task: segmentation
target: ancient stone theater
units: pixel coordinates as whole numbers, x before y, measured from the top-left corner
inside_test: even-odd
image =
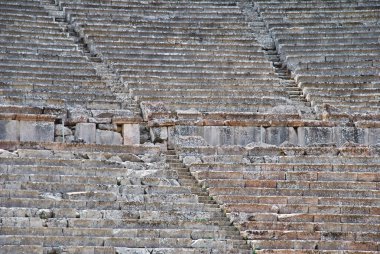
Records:
[[[0,254],[355,254],[380,254],[380,0],[0,0]]]

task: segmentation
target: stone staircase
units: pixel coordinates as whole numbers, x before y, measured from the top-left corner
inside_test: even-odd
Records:
[[[377,113],[379,109],[379,97],[378,84],[379,65],[377,61],[380,47],[378,39],[379,35],[378,25],[380,14],[378,1],[347,1],[343,0],[327,1],[272,1],[258,0],[253,3],[265,22],[275,42],[280,56],[290,70],[296,82],[313,106],[319,107],[323,104],[330,104],[344,112],[370,112]]]
[[[279,1],[181,0],[177,1],[97,0],[0,0],[0,253],[37,253],[52,254],[75,253],[170,253],[234,253],[355,254],[380,253],[379,157],[380,129],[378,99],[378,44],[379,2],[338,0],[322,1]]]
[[[378,149],[363,147],[288,147],[266,147],[255,146],[247,148],[241,147],[207,147],[184,147],[180,149],[178,155],[188,166],[192,174],[224,209],[229,217],[249,241],[256,253],[380,253],[379,231],[380,227],[379,206],[379,164]]]
[[[135,1],[121,1],[105,2],[57,0],[56,3],[65,14],[67,21],[82,38],[92,54],[100,56],[121,78],[128,87],[131,96],[138,101],[163,101],[171,110],[195,108],[200,111],[238,111],[264,112],[277,105],[298,104],[290,100],[284,82],[277,76],[271,63],[267,60],[263,51],[252,35],[249,27],[236,3],[225,1],[212,2],[204,1],[182,1],[178,2],[166,1],[156,2],[147,8],[143,2]]]
[[[196,186],[196,181],[184,173],[176,160],[172,159],[171,153],[161,153],[158,146],[122,146],[66,145],[50,143],[19,143],[2,141],[0,157],[1,181],[0,196],[1,202],[0,253],[212,253],[251,253],[249,247],[215,203],[208,201],[206,195],[201,196],[202,190]]]

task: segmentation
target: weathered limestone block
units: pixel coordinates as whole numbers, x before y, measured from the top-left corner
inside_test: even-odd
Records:
[[[151,102],[141,102],[140,105],[141,108],[144,121],[148,121],[150,117],[153,113],[165,113],[169,112],[168,108],[161,102],[155,102],[157,103]]]
[[[79,123],[77,124],[76,125],[75,134],[75,138],[79,140],[83,140],[85,143],[92,144],[96,142],[96,124],[94,123]]]
[[[363,129],[351,127],[334,127],[333,130],[334,140],[336,144],[336,146],[340,146],[346,143],[347,142],[351,142],[355,143],[364,144],[365,140],[364,135],[365,137],[364,131]]]
[[[302,146],[306,146],[316,144],[328,144],[333,142],[333,132],[332,128],[326,127],[299,127],[298,130],[298,135],[299,145]]]
[[[124,141],[124,145],[140,144],[140,131],[139,124],[124,124],[122,130],[123,137]]]
[[[285,141],[289,140],[289,128],[287,127],[267,127],[269,128],[265,128],[265,143],[269,144],[278,145],[279,145]]]
[[[72,135],[72,132],[70,128],[66,127],[61,124],[57,124],[56,126],[55,124],[55,135],[58,136],[65,136]]]
[[[19,121],[13,120],[0,120],[0,140],[17,141],[20,139],[20,132]]]
[[[166,127],[154,127],[150,128],[150,133],[152,142],[162,142],[168,140],[168,128]]]
[[[120,145],[123,143],[123,139],[120,133],[112,131],[104,130],[96,130],[96,144],[115,145]]]
[[[364,131],[364,144],[369,145],[373,145],[380,144],[380,128],[366,128]]]
[[[20,141],[27,141],[48,142],[53,142],[54,140],[54,123],[52,122],[36,122],[24,121],[20,121]]]
[[[117,131],[117,126],[118,125],[109,123],[107,124],[98,124],[98,129],[105,130],[113,131]]]

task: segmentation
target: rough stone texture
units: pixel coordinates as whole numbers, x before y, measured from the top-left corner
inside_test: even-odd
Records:
[[[0,140],[18,141],[20,138],[20,132],[19,121],[13,120],[0,120]]]
[[[54,141],[54,123],[52,122],[38,122],[20,121],[20,141],[29,141],[46,142],[50,142]]]
[[[88,144],[92,144],[96,142],[96,124],[94,123],[78,123],[76,124],[75,133],[75,139],[79,140],[83,140],[84,142]]]
[[[123,140],[124,145],[139,144],[140,144],[140,129],[139,124],[124,124],[123,127],[122,131],[123,137],[124,142]]]
[[[168,128],[166,127],[154,127],[150,128],[150,136],[152,141],[155,142],[162,142],[166,140],[168,140]]]
[[[96,144],[113,145],[122,145],[123,143],[123,139],[120,133],[112,131],[102,130],[96,130]]]

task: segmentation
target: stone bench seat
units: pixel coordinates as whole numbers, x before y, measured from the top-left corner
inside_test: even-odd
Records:
[[[380,67],[380,61],[375,60],[367,61],[363,60],[363,61],[358,60],[356,61],[345,62],[347,61],[339,61],[323,62],[325,63],[320,62],[302,63],[298,63],[296,67],[295,66],[295,71],[299,71],[301,72],[304,70],[323,70],[333,68],[359,68],[376,67]]]
[[[377,34],[379,31],[378,27],[369,25],[364,27],[350,26],[344,27],[345,34],[341,29],[343,28],[335,27],[323,27],[318,28],[312,27],[306,31],[299,31],[289,28],[270,28],[270,32],[278,38],[297,37],[304,37],[304,36],[308,37],[314,34],[318,37],[335,37],[342,36],[352,37],[358,35],[362,36],[366,36],[370,34]]]
[[[0,16],[0,20],[8,21],[13,22],[11,21],[17,22],[21,22],[23,23],[27,21],[37,22],[42,24],[43,23],[52,24],[50,23],[54,21],[54,18],[52,17],[47,16],[46,13],[43,15],[33,15],[26,13],[21,14],[9,13],[2,13]]]
[[[258,56],[252,55],[254,56],[248,56],[244,54],[223,54],[223,52],[216,54],[211,55],[204,52],[199,52],[199,55],[192,54],[168,53],[157,53],[159,52],[148,54],[136,54],[132,52],[128,53],[106,52],[102,52],[101,54],[107,61],[108,59],[111,63],[115,58],[117,62],[119,59],[123,59],[127,58],[131,60],[150,60],[155,61],[153,60],[182,61],[207,61],[205,60],[214,61],[223,61],[230,62],[236,60],[237,62],[242,61],[252,61],[252,62],[261,60],[263,56],[261,52],[256,55]]]
[[[200,60],[194,61],[190,63],[185,60],[146,59],[113,59],[111,64],[113,68],[120,69],[124,68],[126,66],[137,68],[157,67],[168,68],[174,68],[176,67],[185,69],[188,68],[208,68],[212,70],[215,69],[229,70],[232,69],[253,70],[257,69],[266,70],[274,68],[267,62],[263,61],[247,61],[227,62],[220,60],[215,59],[214,61],[210,60]]]
[[[324,83],[332,83],[339,82],[337,83],[345,82],[349,84],[352,83],[359,83],[375,81],[375,83],[378,79],[379,78],[375,75],[362,76],[356,75],[358,76],[351,75],[347,74],[349,75],[339,75],[334,76],[326,75],[318,75],[318,80],[313,84],[317,84],[321,81]],[[296,81],[300,83],[308,83],[308,84],[312,83],[316,80],[315,75],[308,75],[304,74],[306,75],[296,77]]]
[[[107,46],[102,42],[98,42],[96,47],[95,43],[91,43],[90,47],[94,49],[95,52],[101,52],[114,53],[119,52],[122,54],[134,53],[145,54],[163,54],[168,53],[177,54],[198,55],[196,54],[205,55],[224,54],[246,55],[252,55],[256,61],[265,61],[264,55],[257,51],[245,50],[238,47],[235,49],[221,49],[215,44],[213,49],[207,49],[201,45],[197,46],[191,46],[191,48],[177,46],[177,48],[173,48],[173,45],[166,45],[163,47],[156,47],[158,46],[146,48],[139,45],[135,45],[132,42],[130,46],[129,43],[123,46]]]
[[[233,44],[231,45],[240,44],[246,44],[251,45],[253,40],[252,38],[246,38],[226,37],[222,36],[219,38],[214,38],[206,37],[204,38],[196,35],[194,36],[189,36],[185,37],[183,36],[161,37],[144,36],[146,37],[140,36],[134,37],[126,35],[125,33],[120,35],[111,34],[109,35],[100,35],[96,33],[92,35],[84,35],[90,41],[94,40],[95,41],[102,41],[106,39],[110,39],[126,41],[131,42],[136,42],[154,43],[158,42],[167,41],[190,43],[196,42],[203,43],[210,43],[215,41],[226,45]],[[370,38],[369,37],[369,41],[374,42],[377,40]]]
[[[261,47],[259,48],[253,41],[250,45],[244,44],[238,44],[234,45],[230,44],[226,45],[215,41],[207,44],[201,44],[196,42],[186,41],[181,41],[180,45],[175,43],[177,42],[164,41],[152,43],[148,42],[130,41],[132,42],[126,40],[122,41],[114,41],[105,39],[101,41],[94,41],[93,43],[89,43],[89,46],[93,46],[95,48],[103,48],[112,47],[119,48],[123,47],[127,49],[142,48],[148,49],[165,50],[174,50],[178,49],[185,50],[196,50],[203,51],[201,50],[214,51],[234,51],[249,52],[253,54],[258,51],[261,51]],[[175,45],[175,48],[172,46]]]
[[[318,34],[324,34],[328,35],[331,33],[343,34],[342,27],[334,26],[328,27],[324,26],[318,27],[313,27],[313,26],[308,28],[308,30],[304,31],[300,31],[294,30],[290,28],[275,28],[275,27],[270,29],[270,32],[275,35],[287,35],[285,34],[292,35],[297,35]],[[354,32],[358,32],[359,34],[364,32],[363,30],[365,27],[367,33],[375,32],[379,32],[380,29],[374,24],[368,23],[370,24],[359,26],[355,25],[347,26],[344,27],[344,31],[345,31],[350,34],[353,34]]]
[[[46,16],[47,14],[47,12],[42,9],[38,8],[39,9],[32,10],[25,8],[21,8],[15,9],[14,7],[8,6],[10,7],[4,6],[0,6],[0,10],[8,14],[17,14],[21,15],[24,14],[36,16]]]
[[[258,105],[262,106],[267,105],[267,106],[271,105],[272,106],[281,103],[286,103],[288,98],[280,97],[262,97],[258,98],[246,97],[240,97],[232,98],[226,95],[227,96],[218,96],[213,97],[212,101],[210,103],[210,98],[207,96],[193,96],[186,98],[186,103],[199,104],[205,105],[212,104],[216,105],[221,103],[227,105],[229,104],[238,106],[238,103],[243,104],[246,106],[251,105]],[[151,96],[144,96],[143,99],[145,101],[159,101],[176,103],[181,101],[181,97],[183,100],[183,96],[178,96],[180,95],[174,96],[175,95],[169,96],[153,95]],[[136,101],[140,101],[141,97],[138,97]]]
[[[13,29],[24,28],[29,29],[38,28],[34,31],[37,31],[43,28],[55,31],[59,31],[63,32],[66,30],[58,24],[54,23],[52,19],[41,21],[43,20],[34,20],[36,19],[30,20],[18,19],[15,17],[11,16],[11,17],[2,15],[1,13],[0,18],[1,22],[5,29]],[[8,17],[7,19],[4,17]]]
[[[237,194],[233,195],[225,194],[227,195],[219,195],[214,198],[220,204],[237,204],[242,203],[261,204],[265,203],[272,204],[279,204],[281,207],[281,204],[296,205],[300,205],[300,204],[305,206],[309,205],[331,207],[336,207],[341,208],[346,211],[351,211],[355,213],[355,211],[360,211],[361,208],[357,208],[357,206],[361,206],[364,208],[361,212],[365,214],[371,212],[369,211],[375,212],[380,203],[380,200],[375,198],[351,198],[343,197],[339,198],[331,197],[314,197],[292,196],[246,196]],[[263,216],[262,220],[266,221],[267,220],[273,218],[273,216]],[[261,213],[257,213],[259,219],[260,214]]]
[[[66,62],[64,66],[55,67],[48,64],[51,62],[39,62],[42,64],[34,65],[27,62],[22,66],[18,64],[0,63],[0,68],[4,69],[8,71],[21,71],[26,72],[28,71],[33,73],[37,72],[38,73],[50,73],[56,75],[58,75],[62,73],[68,76],[86,75],[85,78],[89,75],[93,74],[94,79],[98,79],[96,75],[96,70],[90,67],[93,66],[85,66],[81,65],[81,67],[75,66],[71,66],[71,64]],[[82,78],[77,78],[80,79]]]
[[[191,171],[197,172],[202,171],[208,172],[211,165],[212,171],[221,172],[227,171],[240,172],[264,172],[268,171],[279,172],[283,171],[306,172],[315,172],[315,174],[322,172],[326,172],[326,174],[333,172],[339,172],[339,171],[356,173],[362,173],[371,172],[376,173],[376,168],[378,165],[378,163],[368,163],[360,164],[356,163],[334,164],[314,163],[310,166],[310,162],[304,163],[296,163],[287,162],[283,163],[256,163],[252,164],[242,163],[227,164],[219,163],[195,163],[191,165]]]
[[[41,27],[40,29],[32,27],[33,28],[23,27],[13,28],[10,26],[6,26],[10,28],[2,30],[1,34],[8,35],[24,35],[31,36],[35,35],[37,36],[41,36],[41,32],[43,31],[43,36],[46,37],[56,37],[54,36],[61,37],[68,37],[67,33],[63,32],[61,28],[55,29],[57,30],[51,29],[45,29]]]
[[[155,89],[177,89],[186,90],[186,89],[190,91],[195,90],[201,90],[203,89],[207,91],[211,90],[215,92],[216,90],[225,91],[231,91],[235,90],[240,91],[265,91],[263,92],[272,91],[275,89],[280,92],[284,89],[284,86],[279,84],[267,84],[264,82],[261,83],[257,82],[253,82],[250,84],[239,84],[238,82],[235,84],[222,83],[216,84],[201,84],[197,83],[191,84],[192,83],[182,84],[181,83],[175,84],[176,83],[171,84],[161,83],[139,82],[137,83],[129,83],[128,88],[132,91],[136,90],[141,90],[148,89],[146,90]]]
[[[245,187],[244,189],[231,187],[210,187],[209,189],[210,195],[225,195],[229,194],[236,195],[256,196],[260,195],[267,196],[296,196],[319,197],[333,197],[337,196],[342,197],[370,198],[374,198],[379,199],[380,195],[379,191],[357,190],[326,189],[303,190],[286,188],[280,189],[259,188],[249,187]]]
[[[253,98],[251,99],[264,96],[269,97],[269,96],[276,97],[287,97],[287,91],[275,91],[277,92],[269,91],[255,90],[251,91],[242,89],[234,89],[224,90],[224,91],[220,89],[216,91],[212,89],[175,89],[171,88],[161,89],[144,89],[137,88],[133,89],[130,89],[130,93],[134,96],[139,98],[148,97],[153,97],[158,94],[161,96],[173,96],[177,97],[181,96],[183,99],[188,98],[203,96],[213,96],[222,97],[231,94],[238,98],[244,98],[250,96]]]
[[[227,18],[235,21],[244,19],[238,15],[241,10],[233,11],[222,11],[216,10],[214,11],[207,8],[199,9],[192,11],[191,8],[186,10],[182,10],[182,13],[180,13],[181,10],[166,9],[155,8],[151,11],[147,10],[145,6],[141,6],[141,8],[132,8],[110,9],[105,8],[102,6],[101,8],[95,7],[84,7],[75,8],[75,6],[70,5],[70,7],[63,7],[64,10],[67,16],[78,12],[82,13],[86,13],[97,14],[100,16],[121,15],[127,15],[137,19],[146,19],[153,20],[163,15],[168,15],[166,19],[176,19],[181,20],[191,18],[206,20],[214,19],[216,20],[225,19]],[[168,16],[175,11],[181,14],[176,16],[172,15],[172,17]],[[128,10],[128,12],[125,11]]]
[[[142,22],[136,24],[135,22],[132,28],[129,22],[122,23],[108,22],[96,22],[96,20],[88,22],[80,22],[78,19],[75,23],[76,28],[80,30],[101,31],[114,31],[118,32],[122,31],[135,32],[151,32],[155,34],[159,32],[170,33],[177,33],[183,31],[184,34],[191,33],[196,32],[194,33],[200,32],[208,34],[229,34],[233,33],[235,34],[238,32],[242,34],[242,35],[250,33],[251,31],[245,24],[237,23],[233,26],[227,25],[224,26],[213,23],[208,24],[208,23],[203,24],[199,23],[195,24],[185,22],[182,24],[173,23],[173,24],[164,23],[161,21],[157,22],[154,27],[150,26],[152,22],[147,24]],[[186,23],[190,26],[184,27]],[[376,28],[373,28],[375,32]]]
[[[131,78],[135,77],[143,79],[146,77],[164,76],[168,77],[189,78],[210,78],[208,79],[217,78],[223,78],[227,79],[234,78],[252,78],[252,79],[256,78],[275,77],[275,75],[271,69],[259,70],[261,69],[248,71],[237,69],[239,70],[225,71],[217,71],[219,70],[211,71],[206,69],[204,70],[198,68],[194,70],[194,68],[190,69],[184,69],[176,68],[180,70],[171,70],[167,68],[156,68],[158,69],[153,68],[147,69],[133,68],[129,66],[117,72],[124,78],[131,77]]]
[[[118,247],[141,248],[169,248],[174,245],[178,248],[192,248],[193,244],[196,240],[176,238],[161,238],[139,237],[90,237],[92,238],[76,236],[46,236],[26,235],[21,237],[17,236],[0,236],[0,243],[3,245],[37,245],[43,242],[45,247],[70,246],[107,246]],[[223,248],[225,244],[226,240],[209,240],[208,244],[213,244],[219,247],[215,248]]]
[[[0,39],[0,41],[4,43],[12,41],[13,42],[21,42],[19,43],[25,42],[38,43],[49,45],[69,45],[74,43],[74,39],[72,38],[67,37],[53,38],[37,36],[29,35],[5,35],[4,33]]]
[[[310,38],[303,38],[291,39],[293,38],[285,39],[279,39],[275,41],[279,44],[297,44],[297,43],[302,45],[312,45],[321,47],[324,45],[328,45],[345,44],[349,45],[354,44],[374,44],[378,43],[378,42],[375,37],[348,38],[338,37],[335,38],[329,37],[327,38],[320,39]]]
[[[51,49],[57,47],[56,45],[57,44],[52,44],[34,43],[30,41],[31,42],[22,42],[14,41],[11,43],[13,43],[11,47],[9,48],[23,48],[25,49],[29,47],[33,48],[34,50],[47,49]],[[72,44],[66,45],[59,45],[58,47],[60,50],[64,50],[73,51],[78,50],[77,46]],[[10,42],[8,41],[6,42],[0,42],[0,48],[8,48]]]
[[[39,59],[38,58],[34,59],[33,58],[29,59],[26,58],[22,59],[12,58],[8,58],[6,59],[2,59],[1,66],[9,66],[13,67],[15,66],[19,67],[21,63],[26,66],[29,67],[40,67],[44,66],[44,68],[53,68],[58,70],[67,69],[69,70],[74,69],[78,70],[83,69],[87,71],[85,72],[91,72],[95,73],[93,66],[84,59],[80,59],[83,61],[77,61],[73,62],[68,59],[66,61],[62,61],[53,59],[49,60]]]
[[[252,244],[261,248],[262,249],[277,249],[281,250],[292,249],[301,250],[305,249],[309,250],[312,249],[325,250],[325,251],[338,249],[342,251],[344,250],[355,251],[359,249],[364,249],[367,251],[374,252],[372,251],[378,252],[378,243],[369,241],[370,242],[362,241],[330,241],[326,240],[326,241],[322,240],[318,241],[293,240],[285,241],[278,240],[273,243],[273,240],[252,240]]]
[[[180,31],[172,29],[168,30],[161,29],[158,27],[154,27],[154,30],[145,29],[139,28],[132,28],[112,29],[113,26],[102,28],[97,27],[95,28],[87,26],[83,28],[79,28],[80,30],[85,31],[86,34],[90,36],[95,34],[110,35],[115,36],[128,34],[131,36],[140,36],[145,37],[149,36],[157,38],[168,37],[179,37],[177,38],[198,37],[207,38],[208,40],[213,39],[217,39],[234,38],[238,37],[245,38],[253,38],[250,34],[248,29],[241,31],[238,29],[225,29],[225,31],[222,29],[215,29],[215,31],[209,29],[205,30],[197,27],[195,32],[191,31]]]
[[[60,228],[37,228],[39,227],[31,228],[25,228],[27,229],[19,228],[6,227],[1,230],[11,235],[30,235],[37,234],[35,235],[58,236],[80,236],[105,237],[109,236],[126,237],[140,237],[149,236],[157,238],[161,237],[170,238],[186,238],[195,240],[205,238],[208,236],[215,234],[216,238],[220,235],[219,239],[223,239],[227,232],[221,231],[216,232],[212,230],[207,230],[169,229],[121,229],[115,234],[112,229],[88,228],[79,229],[67,228],[63,230]]]
[[[0,52],[0,57],[7,60],[23,60],[27,61],[30,60],[51,61],[68,62],[83,63],[87,63],[84,65],[88,65],[87,59],[82,55],[76,54],[72,55],[60,56],[54,56],[42,55],[31,53],[21,53],[13,52],[15,53],[9,52]]]
[[[374,75],[378,74],[380,70],[380,66],[378,67],[370,67],[372,66],[362,67],[353,66],[348,69],[342,67],[325,69],[304,69],[295,71],[295,76],[314,75],[316,76],[321,75],[327,76],[328,75],[332,76],[349,75],[355,76],[356,75]]]
[[[192,19],[186,20],[178,20],[162,19],[150,20],[136,19],[132,21],[136,27],[143,29],[147,28],[152,27],[153,24],[158,27],[164,29],[169,28],[178,29],[182,28],[187,29],[193,28],[206,29],[222,28],[227,29],[231,29],[244,27],[245,21],[239,21],[229,20],[227,23],[226,20],[215,20],[211,21],[193,20]],[[76,26],[96,26],[101,24],[110,26],[116,24],[115,26],[125,26],[130,28],[131,16],[125,15],[113,15],[112,17],[104,16],[94,15],[90,13],[83,14],[79,13],[71,13],[70,17],[73,25]]]
[[[4,78],[18,76],[26,76],[36,78],[49,78],[49,77],[53,78],[52,74],[53,76],[54,74],[54,78],[58,80],[63,79],[75,81],[76,80],[98,80],[102,79],[98,76],[94,74],[90,74],[82,73],[84,74],[78,73],[80,74],[70,73],[55,73],[55,70],[49,71],[38,71],[16,70],[8,70],[2,69],[0,73]]]
[[[220,2],[219,3],[198,1],[195,5],[190,2],[182,1],[180,6],[176,3],[172,3],[165,1],[157,2],[157,5],[155,7],[161,10],[178,11],[184,11],[189,10],[197,11],[212,10],[215,12],[220,12],[224,11],[230,13],[237,13],[236,5],[232,2],[228,3],[224,3]],[[70,7],[74,9],[79,9],[96,8],[112,10],[111,9],[117,10],[128,9],[135,9],[133,8],[144,10],[144,3],[139,2],[135,1],[128,2],[124,1],[112,1],[112,3],[108,2],[96,2],[90,1],[74,2],[65,0],[61,0],[59,5],[62,7]]]

